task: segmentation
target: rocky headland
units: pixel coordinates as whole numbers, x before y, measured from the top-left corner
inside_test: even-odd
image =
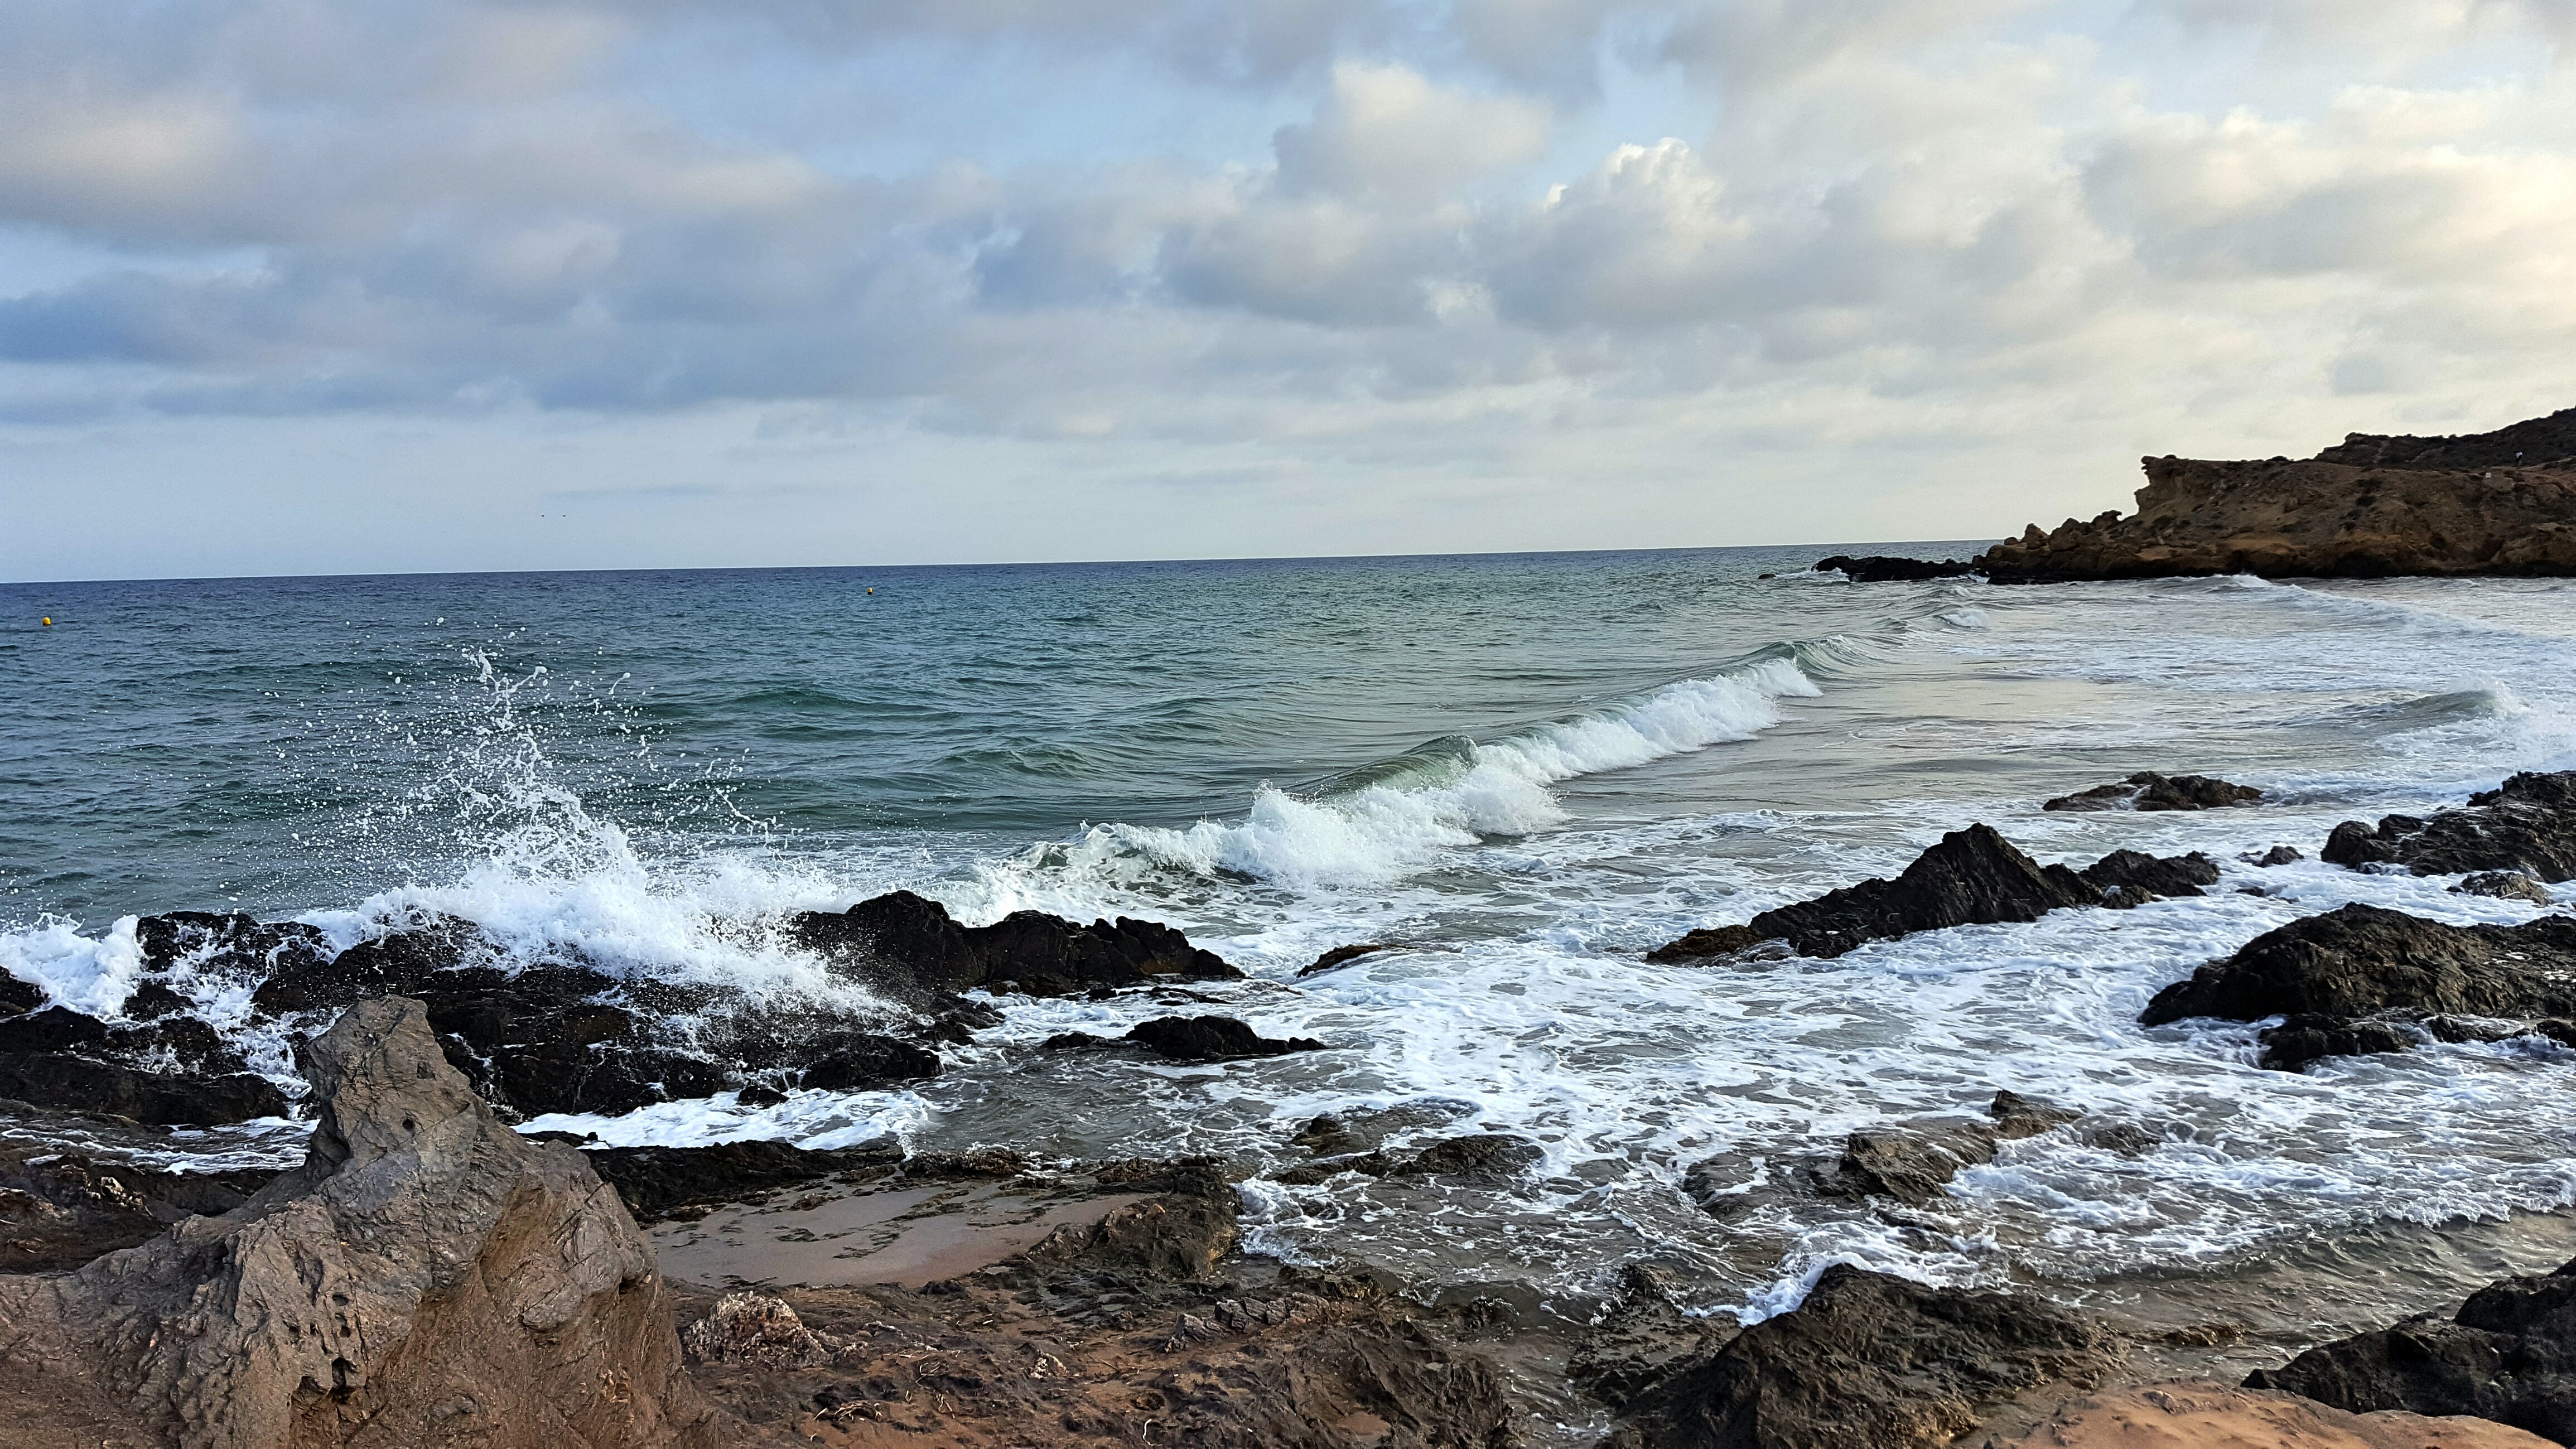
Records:
[[[1837,556],[1816,564],[1860,582],[1917,580],[1973,573],[2000,584],[2238,574],[2272,577],[2386,577],[2404,575],[2564,576],[2576,573],[2576,408],[2484,433],[2441,437],[2354,435],[2306,460],[2212,461],[2167,456],[2142,459],[2148,483],[2136,493],[2136,512],[2113,511],[2046,530],[2036,525],[1967,562]]]

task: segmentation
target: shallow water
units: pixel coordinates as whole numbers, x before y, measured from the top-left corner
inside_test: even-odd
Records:
[[[1034,1052],[1054,1031],[1116,1029],[1171,1008],[1152,1000],[1022,1002],[917,1093],[804,1094],[755,1113],[718,1098],[609,1119],[551,1119],[619,1143],[768,1135],[833,1146],[891,1127],[922,1146],[998,1143],[1070,1155],[1223,1151],[1245,1168],[1254,1245],[1290,1258],[1355,1254],[1440,1293],[1579,1303],[1638,1255],[1688,1269],[1701,1304],[1763,1312],[1838,1258],[1951,1282],[2021,1282],[2076,1297],[2145,1275],[2217,1277],[2405,1226],[2487,1221],[2576,1201],[2569,1052],[2526,1044],[2442,1047],[2285,1075],[2251,1067],[2252,1027],[2136,1027],[2151,992],[2284,920],[2361,899],[2451,920],[2523,920],[2539,908],[2447,894],[2444,882],[2240,863],[2278,841],[2313,852],[2337,820],[2451,802],[2518,769],[2576,765],[2576,587],[2553,580],[2286,584],[2234,579],[1996,589],[1959,581],[1858,587],[1797,571],[1813,549],[1451,559],[0,586],[0,965],[90,1010],[120,1000],[136,964],[126,915],[187,906],[301,916],[350,941],[415,905],[464,914],[525,953],[576,948],[616,972],[853,998],[774,930],[783,914],[911,886],[978,922],[1020,907],[1169,919],[1255,978],[1196,990],[1266,1031],[1321,1037],[1330,1052],[1206,1069]],[[2209,898],[1923,935],[1825,962],[1649,967],[1641,951],[1685,931],[1900,867],[1942,831],[1983,819],[2045,860],[2204,849],[2230,872]],[[1936,1210],[1890,1216],[1763,1195],[1792,1162],[1866,1123],[1979,1107],[2005,1086],[2162,1134],[2137,1158],[2049,1135],[1963,1175]],[[1546,1162],[1514,1187],[1272,1183],[1305,1116],[1403,1104],[1423,1137],[1493,1126],[1541,1141]],[[2146,768],[2207,771],[2266,789],[2261,808],[2180,815],[2043,815],[2039,800]],[[1327,946],[1384,938],[1456,948],[1383,955],[1301,982],[1294,972]],[[283,1043],[258,1041],[237,984],[182,981],[287,1077]],[[1708,1161],[1757,1205],[1720,1221],[1681,1194],[1685,1172]],[[181,1150],[281,1151],[283,1130],[212,1138]]]

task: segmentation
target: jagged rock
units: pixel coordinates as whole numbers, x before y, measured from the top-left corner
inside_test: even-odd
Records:
[[[2297,1071],[2313,1061],[2329,1057],[2393,1053],[2411,1050],[2419,1040],[2396,1022],[2372,1018],[2350,1019],[2305,1013],[2290,1015],[2282,1024],[2259,1032],[2260,1065],[2273,1070]]]
[[[483,965],[421,972],[417,986],[450,1059],[487,1099],[525,1114],[562,1113],[622,1114],[659,1101],[709,1096],[727,1087],[730,1075],[712,1060],[662,1046],[655,1023],[605,998],[621,988],[617,980],[586,966],[544,963],[509,972]]]
[[[1892,581],[1920,581],[1970,575],[1974,570],[1974,564],[1955,560],[1935,562],[1895,556],[1850,556],[1836,555],[1819,560],[1813,567],[1815,572],[1840,571],[1853,583],[1870,583]]]
[[[2350,1412],[2398,1409],[2429,1415],[2471,1415],[2515,1426],[2558,1444],[2576,1443],[2576,1262],[2546,1276],[2506,1278],[2474,1293],[2450,1321],[2428,1314],[2311,1349],[2278,1370],[2257,1371],[2246,1379],[2246,1387],[2294,1392]]]
[[[113,1024],[58,1005],[0,1019],[0,1095],[44,1106],[105,1112],[157,1125],[221,1125],[287,1113],[288,1101],[276,1085],[253,1073],[208,1023],[192,1016],[168,1016],[143,1024]]]
[[[1331,971],[1371,955],[1393,951],[1453,953],[1459,948],[1452,945],[1417,942],[1392,941],[1355,944],[1332,948],[1320,954],[1315,961],[1300,969],[1297,975],[1302,978]]]
[[[2140,1017],[2150,1027],[2194,1016],[2250,1021],[2281,1013],[2357,1018],[2388,1009],[2526,1019],[2576,1012],[2576,918],[2549,915],[2515,926],[2454,926],[2359,903],[2297,920],[2257,937],[2226,960],[2203,965],[2188,979],[2159,990]]]
[[[223,1217],[193,1217],[144,1245],[109,1254],[71,1275],[0,1280],[0,1318],[15,1326],[21,1351],[0,1370],[0,1396],[115,1410],[129,1435],[205,1449],[282,1445],[654,1446],[714,1443],[710,1416],[679,1371],[679,1350],[649,1246],[577,1152],[512,1135],[443,1058],[420,1002],[381,998],[353,1007],[306,1052],[321,1115],[305,1162]]]
[[[869,1033],[839,1032],[826,1035],[816,1043],[823,1054],[803,1071],[799,1082],[803,1087],[836,1090],[874,1090],[937,1076],[942,1068],[937,1054],[891,1037]]]
[[[2284,844],[2277,844],[2259,855],[2248,855],[2248,862],[2260,868],[2274,868],[2300,862],[2306,858],[2303,852],[2294,847]]]
[[[2554,904],[2554,898],[2542,883],[2519,871],[2488,871],[2469,874],[2450,889],[2452,893],[2499,899],[2519,900],[2544,906]]]
[[[1375,1150],[1328,1157],[1274,1174],[1273,1180],[1290,1185],[1310,1185],[1326,1182],[1346,1171],[1376,1178],[1436,1178],[1496,1185],[1514,1180],[1544,1158],[1544,1150],[1532,1141],[1505,1133],[1481,1132],[1434,1140],[1411,1154]]]
[[[82,1154],[43,1150],[30,1141],[0,1142],[0,1274],[75,1268],[109,1251],[134,1246],[164,1232],[173,1223],[194,1215],[226,1212],[242,1204],[276,1173],[260,1169],[185,1174],[98,1160]]]
[[[2115,1363],[2121,1343],[2106,1331],[2052,1304],[2027,1297],[1932,1288],[1839,1263],[1826,1269],[1800,1308],[1752,1326],[1713,1354],[1649,1389],[1632,1402],[1633,1442],[1651,1449],[1925,1449],[1948,1444],[1998,1401],[2055,1381],[2090,1386]]]
[[[782,1141],[745,1141],[690,1147],[587,1147],[584,1154],[599,1176],[613,1186],[639,1223],[703,1216],[704,1209],[724,1204],[757,1201],[784,1188],[799,1187],[829,1179],[866,1180],[882,1177],[902,1167],[904,1155],[900,1145],[890,1137],[844,1149],[804,1149]]]
[[[2402,815],[2385,816],[2375,828],[2356,820],[2336,826],[2321,856],[2327,862],[2353,868],[2395,864],[2416,875],[2518,871],[2551,883],[2576,879],[2576,770],[2550,773],[2517,773],[2495,790],[2473,794],[2464,808],[2440,811],[2428,819]]]
[[[1994,1120],[1996,1136],[2005,1141],[2026,1139],[2079,1120],[2086,1114],[2078,1110],[2026,1097],[2006,1089],[1998,1091],[1988,1107],[1988,1114]]]
[[[1756,915],[1749,924],[1703,928],[1647,953],[1648,961],[1669,962],[1740,953],[1777,939],[1804,957],[1840,957],[1868,941],[1960,925],[2034,921],[2052,909],[2083,906],[2131,906],[2160,895],[2201,895],[2200,886],[2216,882],[2218,869],[2200,854],[2160,859],[2132,851],[2117,851],[2079,873],[2061,865],[2041,866],[1988,826],[1977,824],[1945,835],[1893,880],[1873,879]]]
[[[711,1313],[688,1327],[682,1334],[682,1346],[693,1360],[746,1364],[773,1371],[818,1367],[831,1363],[847,1346],[842,1340],[813,1332],[804,1325],[792,1307],[778,1298],[743,1291],[720,1299]]]
[[[1306,1038],[1273,1039],[1261,1037],[1244,1022],[1223,1016],[1160,1017],[1132,1027],[1124,1039],[1170,1061],[1210,1062],[1271,1057],[1297,1052],[1323,1050],[1322,1042]]]
[[[1997,584],[2251,572],[2268,577],[2364,577],[2479,574],[2544,576],[2576,573],[2576,448],[2564,446],[2572,410],[2484,435],[2436,440],[2353,437],[2309,461],[2214,462],[2167,457],[2142,459],[2149,483],[2135,495],[2139,511],[2125,519],[2115,510],[2044,533],[2036,526],[1980,555],[1976,566]]]
[[[2253,804],[2264,796],[2260,789],[2238,785],[2212,777],[2190,774],[2168,776],[2151,770],[2130,775],[2123,782],[2103,785],[2046,801],[2041,808],[2048,811],[2097,811],[2126,810],[2146,812],[2191,811]]]
[[[1569,1356],[1567,1372],[1572,1383],[1614,1409],[1624,1407],[1650,1386],[1719,1349],[1741,1330],[1732,1320],[1696,1317],[1686,1314],[1671,1300],[1669,1273],[1646,1264],[1632,1263],[1622,1269],[1619,1292],[1612,1304],[1579,1340]]]
[[[2105,856],[2078,874],[2102,893],[2102,904],[2118,908],[2131,907],[2153,899],[2203,896],[2205,887],[2216,884],[2221,875],[2217,866],[2197,851],[2178,857],[2156,857],[2123,848]]]
[[[1183,1284],[1207,1278],[1240,1241],[1240,1195],[1214,1158],[1133,1163],[1098,1174],[1100,1190],[1150,1194],[1139,1201],[1122,1205],[1092,1224],[1060,1226],[1020,1256],[1017,1265],[1027,1275],[1044,1278],[1076,1273],[1087,1277]]]
[[[295,947],[277,951],[268,972],[251,996],[254,1009],[264,1015],[283,1016],[341,1008],[368,997],[390,994],[419,995],[435,975],[496,954],[474,923],[453,916],[425,915],[414,918],[408,925],[354,945],[333,957]]]
[[[904,993],[955,993],[979,987],[1045,996],[1065,995],[1091,987],[1124,987],[1161,981],[1239,979],[1242,973],[1167,925],[1122,917],[1083,925],[1037,911],[1019,911],[985,928],[959,927],[940,904],[904,890],[861,902],[842,913],[807,912],[790,919],[793,937],[875,984]]]
[[[43,1005],[47,997],[43,988],[0,970],[0,1017],[12,1016],[35,1010]]]
[[[332,953],[320,929],[298,922],[263,923],[245,914],[177,911],[137,919],[135,934],[143,967],[148,972],[164,972],[192,957],[200,973],[234,975],[255,979],[326,965]]]
[[[1987,1107],[1988,1122],[1951,1118],[1930,1118],[1883,1128],[1861,1129],[1850,1134],[1832,1171],[1814,1181],[1815,1190],[1834,1196],[1880,1196],[1915,1205],[1933,1200],[1960,1169],[1993,1161],[2001,1142],[2030,1138],[2081,1119],[2084,1113],[2001,1090]]]

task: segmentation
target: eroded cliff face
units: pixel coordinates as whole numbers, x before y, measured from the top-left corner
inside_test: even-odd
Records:
[[[2576,574],[2576,408],[2493,432],[2450,439],[2357,435],[2309,460],[2209,461],[2167,457],[2142,459],[2149,480],[2130,516],[2110,512],[2044,532],[2034,524],[2021,538],[1997,545],[1979,559],[1980,570],[1998,583],[2245,573],[2276,577],[2365,577],[2467,574],[2545,576]]]

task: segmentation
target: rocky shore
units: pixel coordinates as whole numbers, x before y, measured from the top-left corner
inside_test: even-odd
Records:
[[[2356,434],[2306,460],[2210,461],[2167,456],[2141,460],[2148,480],[2129,515],[2114,510],[2046,530],[2037,525],[1965,562],[1835,556],[1814,565],[1861,582],[1908,581],[1974,573],[1998,585],[2231,574],[2271,577],[2385,577],[2403,575],[2565,576],[2576,573],[2576,408],[2481,434],[2429,437]]]
[[[2458,1304],[2281,1357],[2240,1386],[2168,1380],[2221,1331],[1827,1265],[1794,1308],[1752,1323],[1684,1311],[1659,1267],[1634,1262],[1598,1310],[1537,1315],[1494,1301],[1427,1298],[1371,1269],[1293,1266],[1243,1250],[1244,1191],[1221,1159],[1074,1161],[1006,1148],[915,1154],[891,1137],[823,1151],[775,1141],[636,1148],[508,1125],[534,1111],[618,1112],[687,1096],[898,1084],[942,1073],[942,1051],[997,1021],[995,997],[1155,993],[1240,974],[1166,925],[1020,914],[968,929],[926,898],[898,892],[787,929],[899,1007],[869,1019],[618,979],[573,956],[503,967],[469,922],[421,916],[337,953],[308,926],[184,912],[136,923],[143,973],[112,1021],[19,990],[0,1003],[0,1118],[95,1151],[40,1150],[0,1137],[0,1400],[16,1413],[11,1443],[54,1445],[1281,1445],[1344,1449],[1586,1442],[1626,1449],[2148,1445],[2324,1449],[2576,1443],[2576,1267],[2504,1279]],[[2508,925],[2454,925],[2369,905],[2299,917],[2161,990],[2139,1018],[2150,1029],[2197,1018],[2255,1023],[2264,1066],[2464,1040],[2576,1044],[2576,928],[2554,911]],[[1982,823],[1945,834],[1904,871],[1696,931],[1650,954],[1655,964],[1707,967],[1848,954],[1902,935],[2203,894],[2223,878],[2214,860],[2119,850],[2081,868],[2040,863]],[[1818,1143],[1805,1161],[1750,1164],[1721,1153],[1691,1166],[1683,1189],[1718,1228],[1806,1201],[1912,1224],[1966,1171],[2046,1137],[2133,1159],[2165,1142],[2161,1124],[2001,1088],[1983,1113],[1878,1124]],[[2457,889],[2546,903],[2576,861],[2576,773],[2519,776],[2448,811],[2339,826],[2320,853],[2345,869],[2461,877]],[[1446,1129],[1396,1108],[1350,1108],[1296,1127],[1279,1184],[1411,1184],[1435,1192],[1507,1185],[1537,1170],[1541,1145],[1508,1131]],[[1329,1048],[1184,1008],[1112,1037],[1062,1032],[1041,1048],[1210,1067]],[[295,1101],[240,1059],[162,982],[181,965],[234,977],[262,1020],[292,1031],[309,1097]],[[304,1164],[289,1171],[184,1172],[142,1165],[176,1125],[274,1118],[290,1111],[313,1122]],[[2208,776],[2143,773],[2045,801],[2051,810],[2257,809],[2261,793]],[[1327,951],[1313,972],[1389,951],[1439,958],[1440,943],[1384,941]]]

